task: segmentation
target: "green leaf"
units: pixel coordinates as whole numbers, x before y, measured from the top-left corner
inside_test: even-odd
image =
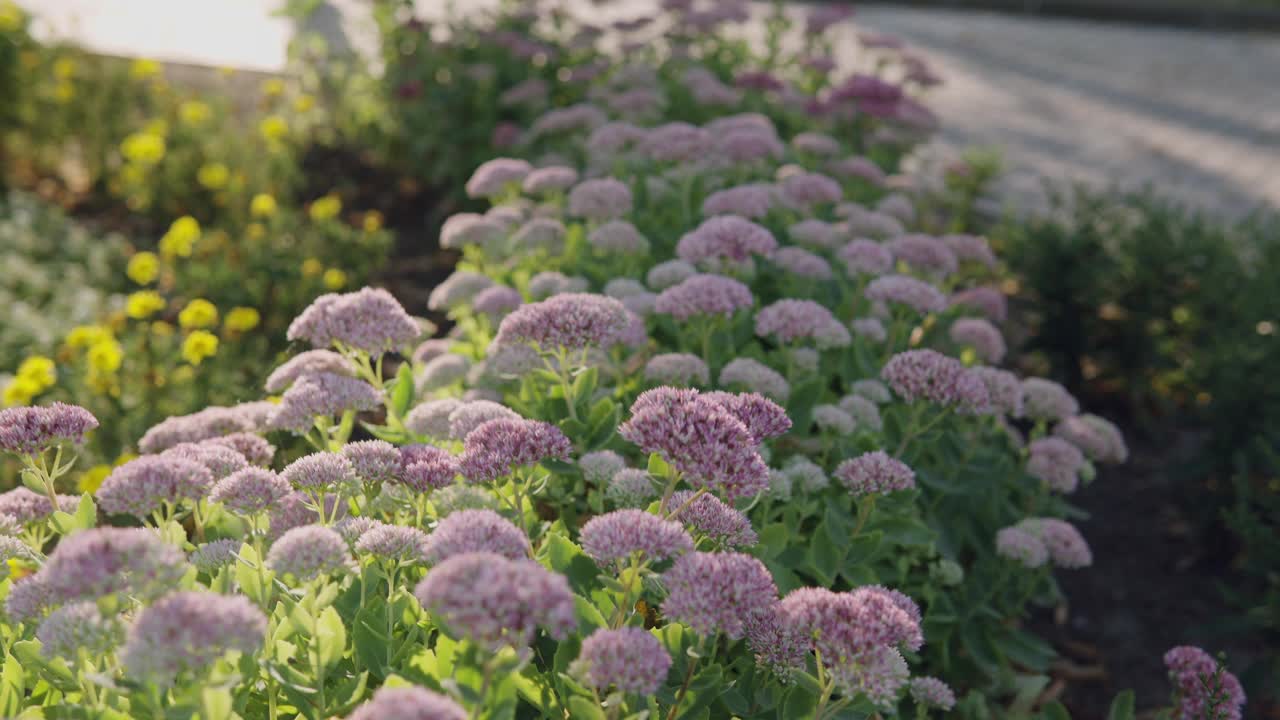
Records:
[[[592,700],[581,696],[574,696],[569,698],[569,704],[570,716],[576,720],[607,720],[607,716],[601,707]]]
[[[390,401],[391,407],[396,416],[403,418],[409,409],[414,397],[414,382],[412,369],[409,363],[405,362],[400,365],[394,382],[394,388],[391,393]]]
[[[331,701],[330,712],[335,715],[343,715],[365,699],[369,675],[369,672],[363,672],[347,679],[336,688]],[[336,701],[336,705],[331,704]]]
[[[20,661],[11,654],[6,654],[3,668],[0,672],[0,717],[16,717],[23,705],[25,690],[25,671]]]
[[[234,570],[235,579],[242,592],[252,600],[261,605],[265,604],[264,588],[259,571],[256,567],[261,561],[251,544],[244,543],[238,552],[240,560],[236,563]]]
[[[670,472],[670,465],[657,453],[651,453],[648,460],[647,469],[650,475],[661,478],[667,478]]]
[[[13,644],[10,651],[21,663],[27,669],[35,668],[41,678],[55,688],[64,692],[78,691],[80,686],[75,677],[65,662],[62,658],[45,659],[41,652],[42,644],[38,641],[20,641]]]
[[[543,551],[550,567],[554,570],[567,576],[575,592],[588,593],[599,570],[595,563],[585,556],[580,547],[562,535],[555,533],[547,535]]]
[[[200,693],[200,720],[231,720],[234,716],[232,695],[229,689],[224,687],[203,687]]]
[[[360,666],[370,669],[378,677],[382,677],[387,659],[387,645],[391,643],[391,639],[385,635],[385,604],[369,604],[358,612],[352,624],[351,634],[355,656]]]
[[[785,549],[790,537],[790,531],[786,524],[778,522],[768,525],[762,529],[759,535],[759,548],[764,559],[769,559],[774,557]]]
[[[853,567],[869,563],[877,556],[882,544],[883,534],[878,530],[868,532],[864,530],[851,541],[844,559],[845,567]]]
[[[1108,715],[1108,720],[1134,720],[1135,716],[1135,695],[1133,690],[1125,690],[1118,694],[1114,699],[1110,707]]]
[[[1044,720],[1072,720],[1070,714],[1064,706],[1060,703],[1055,701],[1045,706],[1042,710],[1040,716]]]
[[[321,613],[315,625],[315,635],[318,645],[320,661],[326,668],[331,668],[341,660],[345,651],[347,639],[347,632],[341,617],[334,607],[329,606]]]
[[[580,595],[574,595],[575,611],[580,624],[586,624],[592,630],[607,627],[607,622],[605,618],[598,608],[590,601]]]

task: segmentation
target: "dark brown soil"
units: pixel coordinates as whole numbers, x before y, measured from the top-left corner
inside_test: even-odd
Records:
[[[1073,498],[1091,517],[1078,523],[1094,552],[1094,565],[1086,570],[1058,573],[1068,604],[1038,616],[1035,628],[1052,641],[1064,658],[1053,674],[1065,683],[1060,699],[1077,719],[1104,718],[1115,693],[1133,688],[1139,712],[1167,705],[1170,689],[1162,662],[1163,652],[1178,644],[1196,644],[1214,653],[1226,651],[1230,668],[1248,681],[1250,670],[1270,651],[1261,640],[1243,631],[1238,609],[1228,605],[1220,588],[1236,581],[1230,566],[1236,550],[1230,535],[1197,505],[1198,485],[1181,471],[1195,457],[1201,442],[1189,433],[1170,433],[1139,440],[1127,465],[1103,467],[1097,480]],[[1280,707],[1252,692],[1246,718],[1278,718]]]

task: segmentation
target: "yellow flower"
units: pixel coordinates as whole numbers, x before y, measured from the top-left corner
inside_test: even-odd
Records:
[[[218,338],[213,334],[203,330],[197,330],[189,335],[184,341],[182,348],[182,355],[185,360],[192,365],[198,365],[205,359],[214,355],[218,347]]]
[[[210,327],[216,324],[218,320],[218,310],[214,304],[202,298],[197,298],[190,301],[184,309],[180,312],[178,317],[180,326],[185,329],[202,328]]]
[[[312,219],[316,221],[323,221],[332,219],[338,216],[341,211],[342,206],[340,198],[336,195],[330,194],[313,201],[309,208],[309,214]]]
[[[259,193],[254,196],[251,201],[250,209],[252,217],[269,217],[273,215],[277,212],[278,206],[275,199],[272,195],[264,193]]]
[[[140,58],[133,61],[130,67],[130,76],[135,79],[144,79],[158,75],[161,71],[161,66],[156,60]]]
[[[322,281],[326,287],[331,290],[338,290],[345,286],[347,281],[347,276],[342,270],[335,268],[331,268],[325,271]]]
[[[304,94],[297,97],[294,102],[294,108],[296,112],[303,113],[307,112],[315,106],[315,99],[309,95]]]
[[[218,162],[206,164],[199,168],[197,175],[197,181],[206,188],[212,190],[219,190],[225,187],[230,177],[230,172],[225,164]]]
[[[263,82],[262,86],[262,90],[265,95],[269,97],[277,96],[283,93],[284,89],[284,83],[281,79],[272,78]]]
[[[176,256],[187,257],[191,255],[194,243],[201,237],[201,229],[199,224],[193,217],[185,216],[174,221],[160,241],[160,249],[162,254],[169,257]]]
[[[111,337],[111,333],[106,327],[99,325],[81,325],[72,329],[65,338],[68,346],[74,349],[85,348]]]
[[[33,565],[17,558],[11,558],[6,563],[8,571],[8,577],[14,582],[31,575],[38,569]]]
[[[87,469],[82,473],[76,486],[81,493],[95,493],[112,470],[112,466],[101,464]]]
[[[227,313],[224,323],[227,330],[234,332],[246,332],[258,326],[260,322],[260,315],[257,309],[250,307],[235,307]]]
[[[35,396],[41,392],[39,384],[31,379],[20,377],[14,377],[5,387],[0,396],[0,402],[7,406],[29,404]]]
[[[126,300],[125,311],[128,317],[139,320],[148,318],[166,307],[166,302],[160,294],[154,291],[146,290],[132,293]]]
[[[126,273],[130,280],[139,285],[146,285],[154,281],[158,274],[159,268],[159,259],[153,252],[142,251],[133,255],[127,264]]]
[[[112,374],[120,368],[123,358],[123,349],[119,343],[112,339],[102,341],[90,347],[86,355],[89,366],[92,371],[99,374]]]
[[[374,233],[381,229],[383,225],[383,217],[379,211],[371,210],[365,214],[363,221],[363,228],[366,233]]]
[[[38,385],[41,391],[53,385],[56,381],[56,367],[53,360],[44,356],[35,355],[25,358],[16,371],[17,377],[32,381]]]
[[[54,99],[58,102],[64,104],[68,103],[74,98],[76,93],[74,84],[69,81],[60,81],[55,85],[54,92]]]
[[[304,260],[301,266],[301,272],[304,277],[314,277],[320,275],[324,270],[322,263],[317,258],[309,258]]]
[[[155,335],[161,337],[169,337],[173,335],[175,331],[174,326],[170,323],[162,321],[156,321],[151,324],[151,332]]]
[[[277,115],[272,115],[263,119],[259,125],[259,129],[263,137],[270,142],[277,142],[283,139],[287,136],[289,130],[288,125],[285,119]]]
[[[21,9],[14,3],[7,0],[0,0],[0,31],[6,32],[10,32],[18,30],[22,28],[24,23],[25,17]]]
[[[127,136],[121,144],[121,151],[125,158],[131,161],[143,164],[154,164],[160,161],[164,157],[166,150],[165,140],[161,134],[143,131]]]
[[[179,108],[179,115],[182,121],[187,124],[193,126],[198,126],[207,121],[211,114],[211,109],[206,103],[198,101],[186,101],[181,104]]]
[[[260,239],[266,235],[266,229],[262,224],[257,222],[251,222],[246,227],[246,237],[251,241]]]
[[[75,60],[71,58],[64,57],[56,60],[53,65],[53,73],[55,78],[59,80],[67,80],[72,78],[76,73],[77,66]]]

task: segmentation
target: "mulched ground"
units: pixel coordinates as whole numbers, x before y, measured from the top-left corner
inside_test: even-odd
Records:
[[[1269,651],[1260,641],[1225,628],[1240,612],[1226,603],[1219,587],[1232,581],[1231,562],[1236,550],[1229,535],[1198,510],[1188,480],[1177,472],[1195,455],[1199,439],[1189,434],[1170,433],[1158,438],[1137,438],[1129,464],[1104,467],[1097,480],[1072,499],[1092,516],[1078,524],[1094,550],[1094,565],[1086,570],[1058,573],[1068,604],[1037,616],[1036,629],[1051,640],[1064,657],[1053,674],[1065,682],[1060,699],[1076,718],[1104,718],[1114,694],[1126,689],[1135,690],[1138,710],[1150,710],[1168,702],[1170,689],[1162,662],[1163,652],[1178,644],[1197,644],[1213,652],[1226,651],[1230,669],[1243,673]],[[1280,707],[1251,696],[1246,718],[1280,718]]]

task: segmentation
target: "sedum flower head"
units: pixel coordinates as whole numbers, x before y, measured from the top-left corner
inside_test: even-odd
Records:
[[[657,297],[654,307],[655,312],[669,315],[682,322],[698,315],[730,317],[739,309],[752,307],[754,300],[751,291],[746,285],[734,279],[718,275],[698,274],[687,278],[677,284],[663,290]]]
[[[695,499],[692,491],[676,491],[661,508],[667,513],[675,513],[673,517],[692,531],[711,540],[720,547],[748,547],[758,543],[758,537],[745,514],[711,495],[704,494]]]
[[[810,218],[794,224],[788,227],[787,234],[794,242],[815,250],[835,250],[840,242],[840,234],[836,225],[822,220]]]
[[[407,429],[416,434],[439,439],[448,439],[450,435],[450,425],[449,420],[451,413],[464,403],[456,398],[443,398],[424,402],[411,409],[404,422]]]
[[[275,446],[264,439],[254,434],[245,432],[240,432],[202,441],[202,444],[211,445],[221,445],[232,449],[241,454],[250,465],[264,467],[270,465],[276,450]]]
[[[340,454],[351,463],[357,477],[372,482],[381,482],[394,480],[400,471],[400,454],[398,449],[387,442],[380,440],[371,440],[348,443],[341,448]]]
[[[528,557],[531,551],[529,540],[521,530],[508,520],[490,509],[464,509],[453,512],[442,520],[428,538],[424,550],[424,556],[429,563],[438,564],[453,556],[479,552],[495,554],[514,560]]]
[[[273,542],[267,555],[266,565],[278,574],[291,576],[303,582],[325,575],[350,573],[356,569],[345,539],[331,528],[318,525],[304,525],[289,529]]]
[[[147,599],[159,595],[177,583],[189,568],[182,553],[162,540],[159,534],[147,529],[102,527],[81,531],[64,538],[35,576],[43,585],[49,604],[61,604],[84,600],[94,600],[113,595]]]
[[[815,426],[822,432],[840,436],[852,435],[859,426],[853,416],[837,405],[831,404],[821,404],[813,407],[812,412],[812,418]]]
[[[493,198],[504,194],[514,187],[518,187],[534,169],[527,161],[509,158],[495,158],[480,165],[473,173],[465,185],[467,196],[473,198]]]
[[[579,178],[578,172],[574,168],[563,166],[549,166],[532,170],[524,179],[522,186],[524,192],[533,195],[537,195],[565,191],[577,183]]]
[[[974,367],[970,372],[981,380],[986,386],[992,409],[998,414],[1010,417],[1020,417],[1023,413],[1023,390],[1021,381],[1012,373],[1008,371],[989,367]]]
[[[98,427],[98,421],[90,412],[81,407],[56,402],[46,407],[16,407],[0,410],[0,450],[19,455],[34,455],[63,442],[82,444],[86,433]]]
[[[248,467],[248,463],[244,456],[234,449],[222,444],[202,442],[203,443],[184,443],[176,445],[160,454],[161,457],[179,458],[198,463],[208,469],[215,481],[224,478],[237,471]]]
[[[210,502],[219,503],[236,513],[247,516],[251,516],[274,506],[293,491],[289,480],[266,468],[251,467],[237,471],[217,482],[213,487],[209,496]]]
[[[126,674],[136,678],[150,680],[166,688],[182,673],[200,674],[229,651],[253,654],[263,646],[267,630],[267,617],[247,598],[240,595],[228,595],[199,591],[185,591],[171,594],[142,610],[129,630],[121,655]]]
[[[69,604],[55,610],[41,622],[36,631],[36,638],[41,642],[41,654],[47,658],[78,658],[82,649],[91,657],[100,657],[109,654],[123,641],[123,629],[115,619],[104,616],[95,603],[86,601]]]
[[[1106,463],[1124,463],[1128,456],[1128,449],[1122,434],[1115,425],[1101,417],[1090,414],[1082,414],[1063,419],[1054,428],[1055,435],[1064,439],[1076,446],[1092,461]]]
[[[0,494],[0,515],[13,519],[17,524],[22,525],[48,517],[55,509],[47,496],[21,486]],[[79,497],[71,495],[58,495],[58,509],[73,514],[79,502]]]
[[[935,286],[915,278],[899,275],[884,275],[871,281],[864,292],[865,297],[873,302],[879,301],[904,305],[921,314],[944,311],[947,306],[946,298]]]
[[[767,568],[756,558],[740,553],[711,553],[695,552],[682,555],[661,578],[669,593],[661,608],[668,618],[688,625],[701,635],[722,633],[732,639],[744,637],[747,619],[769,609],[777,599],[777,588]]]
[[[546,351],[562,348],[574,350],[591,346],[606,347],[619,341],[627,328],[629,316],[625,307],[618,300],[601,295],[569,293],[555,296],[541,302],[523,305],[502,320],[494,344],[500,346],[506,344],[532,344]]]
[[[1037,568],[1043,566],[1049,559],[1048,550],[1041,538],[1024,528],[1017,526],[1010,526],[997,531],[995,544],[997,554],[1001,556],[1018,562],[1028,568]]]
[[[570,441],[556,426],[541,421],[504,418],[485,422],[468,434],[464,442],[464,450],[459,460],[459,471],[471,482],[489,482],[508,474],[515,468],[535,464],[548,459],[568,459],[572,448]]]
[[[361,705],[349,716],[347,720],[465,720],[469,717],[466,711],[451,698],[421,687],[396,687],[384,686],[375,691],[371,699]]]
[[[366,287],[353,293],[321,295],[294,320],[288,330],[288,340],[305,340],[317,348],[324,348],[336,343],[374,355],[407,347],[422,334],[421,328],[392,295],[384,289]]]
[[[472,305],[475,312],[483,314],[493,318],[500,318],[520,306],[523,302],[523,298],[517,290],[508,287],[495,285],[477,293],[473,300]]]
[[[652,696],[663,685],[672,664],[672,659],[661,642],[648,631],[638,627],[627,627],[614,630],[602,628],[595,631],[583,641],[577,660],[572,664],[570,672],[590,687],[598,691],[606,691],[611,687],[623,692]]]
[[[506,647],[528,647],[540,626],[553,638],[562,639],[578,628],[573,595],[565,578],[530,560],[513,560],[491,553],[478,552],[452,556],[433,568],[415,589],[414,594],[424,608],[435,615],[449,631],[466,637],[490,651]]]
[[[588,236],[588,242],[595,248],[603,252],[630,255],[641,255],[648,252],[650,242],[631,223],[620,220],[612,220],[601,225],[592,230]]]
[[[754,495],[768,486],[768,469],[758,452],[758,441],[745,424],[732,412],[713,400],[699,397],[698,391],[659,387],[641,394],[632,406],[630,419],[619,427],[619,435],[649,453],[656,452],[685,475],[691,484],[718,492],[730,499]]]
[[[578,465],[588,483],[599,486],[607,482],[618,472],[625,468],[625,460],[616,452],[609,450],[601,450],[587,453],[581,456],[578,461]]]
[[[272,394],[282,392],[303,376],[321,373],[352,376],[355,371],[348,359],[331,350],[317,349],[300,353],[272,371],[265,384],[265,389]]]
[[[269,409],[274,412],[275,406],[268,402],[265,409],[258,403],[245,403],[234,407],[213,406],[188,415],[170,417],[147,430],[139,442],[139,449],[146,454],[158,453],[183,442],[198,442],[242,432],[252,432],[266,428],[260,410]]]
[[[1007,299],[1001,291],[992,287],[976,287],[957,292],[952,295],[949,301],[950,307],[961,307],[975,309],[984,314],[991,322],[1002,323],[1007,319],[1008,309]]]
[[[1016,526],[1041,540],[1048,551],[1049,557],[1055,566],[1071,569],[1086,567],[1092,564],[1092,555],[1089,546],[1077,529],[1071,523],[1055,518],[1027,518]]]
[[[1022,384],[1024,403],[1024,416],[1034,421],[1059,421],[1077,414],[1079,410],[1079,403],[1063,386],[1053,381],[1041,378],[1026,378]]]
[[[581,533],[581,544],[584,552],[603,567],[625,562],[638,552],[646,561],[667,559],[692,550],[694,543],[679,522],[670,521],[638,509],[622,509],[594,517],[583,526]]]
[[[676,285],[698,273],[697,269],[690,263],[678,259],[663,262],[653,266],[646,274],[645,282],[654,291],[661,291]]]
[[[841,399],[838,404],[839,408],[850,415],[855,422],[857,427],[863,428],[875,432],[880,432],[883,428],[883,422],[877,404],[860,395],[852,394]]]
[[[567,198],[567,211],[570,216],[583,218],[596,221],[605,221],[617,219],[631,212],[633,204],[631,190],[626,184],[613,178],[599,178],[584,181],[573,187]]]
[[[812,280],[828,280],[834,276],[830,264],[821,256],[799,247],[782,247],[775,251],[770,257],[771,262],[788,272],[799,277]]]
[[[790,430],[792,424],[784,408],[763,395],[753,392],[735,394],[726,392],[716,392],[703,393],[700,397],[714,402],[727,410],[740,420],[751,434],[758,444],[772,438],[781,436]]]
[[[230,539],[221,539],[202,544],[191,552],[188,559],[197,569],[212,575],[222,568],[235,563],[239,552],[243,544],[240,540]]]
[[[995,326],[987,320],[979,318],[958,318],[949,329],[949,336],[957,345],[971,347],[982,361],[998,365],[1005,356],[1007,349],[1003,336]]]
[[[942,278],[955,273],[958,268],[958,260],[953,251],[939,239],[928,235],[916,234],[909,234],[896,237],[889,241],[888,248],[896,258],[917,272],[937,278]]]
[[[841,463],[833,474],[855,497],[871,494],[886,494],[915,488],[915,474],[911,468],[882,451],[871,451]]]
[[[881,381],[871,378],[867,378],[853,382],[850,387],[850,391],[854,394],[865,398],[879,405],[890,403],[892,399],[889,389]]]
[[[108,513],[127,514],[144,519],[166,506],[175,506],[187,501],[199,500],[207,495],[214,481],[213,475],[204,465],[177,456],[142,456],[115,468],[103,482],[95,494],[101,508]]]
[[[886,363],[881,373],[882,379],[901,397],[908,402],[921,400],[944,406],[953,406],[960,412],[977,414],[990,411],[990,400],[986,385],[980,377],[962,365],[960,361],[932,350],[910,350],[896,354]]]
[[[752,358],[740,357],[732,360],[722,368],[719,377],[719,385],[726,387],[741,387],[780,402],[785,402],[790,395],[790,385],[784,377],[775,370]]]
[[[354,465],[344,454],[326,452],[317,452],[302,457],[292,463],[281,472],[281,476],[294,488],[305,493],[316,495],[329,494],[348,496],[356,494],[360,488]]]
[[[657,494],[653,479],[646,470],[631,468],[623,468],[614,473],[608,481],[605,491],[605,496],[616,505],[623,507],[639,507],[649,502]]]
[[[1219,663],[1203,649],[1193,646],[1177,646],[1166,652],[1163,659],[1175,689],[1175,702],[1172,718],[1176,720],[1240,720],[1243,716],[1243,708],[1247,699],[1243,688],[1235,675],[1219,667]]]
[[[777,192],[773,185],[765,183],[752,183],[716,191],[707,196],[702,205],[701,210],[704,217],[723,215],[734,215],[746,218],[758,219],[765,217],[774,206]]]
[[[1034,440],[1028,447],[1029,455],[1026,465],[1027,473],[1044,483],[1055,492],[1071,493],[1076,490],[1086,463],[1083,453],[1073,445],[1059,437],[1047,437]]]
[[[781,343],[789,343],[804,339],[812,341],[821,349],[847,346],[851,340],[849,332],[832,314],[826,307],[810,300],[782,299],[760,310],[755,317],[755,334],[761,337],[773,337]]]
[[[778,248],[777,241],[769,230],[762,226],[736,215],[720,215],[704,220],[697,228],[681,237],[676,246],[677,257],[689,263],[696,264],[711,260],[742,262],[756,255],[767,257]]]
[[[418,444],[400,447],[401,467],[398,482],[420,493],[428,493],[433,490],[451,485],[460,471],[459,459],[446,451],[430,445]]]
[[[912,697],[918,704],[948,712],[956,705],[956,698],[952,689],[944,682],[934,677],[920,676],[911,679],[909,686],[909,691]]]
[[[428,300],[428,306],[430,310],[447,311],[469,303],[481,293],[493,287],[494,283],[488,276],[475,272],[463,270],[456,270],[442,282],[433,289]]]
[[[373,386],[363,380],[331,373],[317,373],[301,377],[285,392],[268,421],[272,428],[286,430],[299,434],[307,433],[317,418],[343,414],[348,411],[362,411],[371,410],[381,405],[381,396]]]
[[[644,376],[647,381],[664,385],[705,386],[710,382],[709,370],[705,362],[695,355],[684,353],[666,353],[653,356],[645,365]]]
[[[405,526],[379,523],[359,535],[354,544],[356,554],[367,555],[403,563],[421,563],[427,558],[428,535],[417,528]]]
[[[514,411],[499,403],[486,400],[476,400],[462,403],[449,416],[449,430],[448,437],[455,440],[463,440],[475,429],[486,422],[497,419],[521,419],[520,415]]]

